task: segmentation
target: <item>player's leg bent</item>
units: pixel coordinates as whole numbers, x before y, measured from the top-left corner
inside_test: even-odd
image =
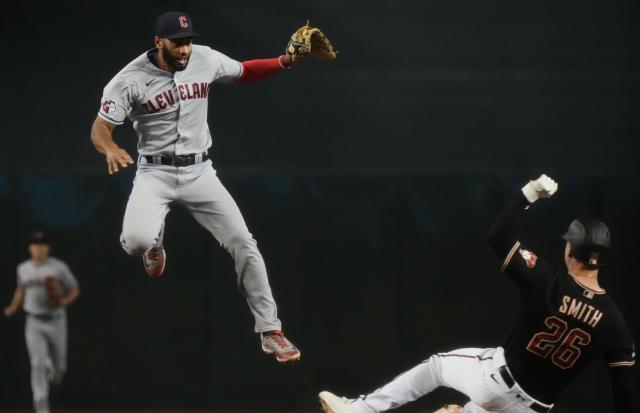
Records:
[[[385,385],[374,392],[349,402],[354,409],[354,413],[378,413],[394,409],[416,400],[443,386],[452,388],[461,392],[473,399],[472,393],[477,397],[481,394],[482,384],[481,360],[491,360],[489,354],[491,349],[482,349],[468,348],[446,353],[435,354],[420,364],[401,374]],[[323,392],[320,396],[323,400]]]
[[[122,233],[120,238],[122,247],[131,256],[141,256],[152,247],[161,245],[162,241],[164,219],[169,210],[169,205],[175,198],[175,192],[172,188],[176,184],[171,182],[172,178],[170,174],[162,170],[157,166],[150,166],[140,165],[135,178],[132,190],[127,205],[123,221]]]
[[[482,402],[487,397],[484,382],[484,371],[490,368],[493,364],[493,355],[495,352],[495,348],[463,348],[444,353],[437,353],[431,357],[438,363],[442,381],[442,385],[456,390],[466,395],[477,403],[478,401]]]
[[[328,413],[376,413],[383,412],[394,409],[416,400],[443,385],[441,376],[439,360],[432,357],[409,370],[397,376],[391,381],[375,391],[357,399],[351,400],[340,398],[328,392],[321,392],[319,396],[324,410]]]
[[[499,367],[505,364],[502,349],[498,348],[488,348],[484,349],[474,348],[465,348],[445,353],[435,355],[440,361],[443,385],[459,391],[468,396],[472,400],[464,406],[464,413],[483,413],[487,411],[494,411],[513,412],[518,411],[514,404],[515,400],[507,394],[508,388],[503,382],[499,372]],[[514,407],[517,410],[509,410]]]
[[[176,197],[175,189],[177,185],[177,175],[171,173],[166,167],[151,165],[139,165],[125,213],[120,241],[124,250],[131,256],[142,256],[144,266],[148,276],[157,277],[163,273],[166,261],[166,253],[162,245],[164,233],[164,221],[170,205]]]
[[[154,225],[145,226],[145,225],[136,224],[124,224],[122,232],[120,236],[120,242],[123,249],[131,256],[137,257],[142,256],[151,248],[162,246],[161,240],[162,234],[162,226],[156,231]]]
[[[431,392],[437,388],[443,385],[441,374],[441,370],[440,359],[431,357],[420,364],[405,372],[397,376],[391,381],[382,387],[375,391],[354,401],[354,405],[358,406],[362,406],[361,410],[371,413],[375,413],[382,412],[397,408],[420,398]]]

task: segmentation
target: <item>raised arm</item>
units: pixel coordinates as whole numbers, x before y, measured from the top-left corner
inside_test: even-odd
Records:
[[[511,249],[517,240],[516,231],[521,214],[528,208],[529,204],[525,197],[519,193],[506,207],[499,215],[490,229],[488,237],[489,243],[496,253],[501,259],[505,257]]]
[[[4,309],[4,313],[6,317],[10,317],[14,315],[23,303],[24,299],[24,290],[18,286],[15,291],[12,299],[10,304]]]
[[[277,58],[267,59],[259,59],[241,62],[243,70],[241,76],[234,80],[235,83],[247,83],[267,78],[301,61],[307,56],[324,60],[332,60],[336,58],[336,54],[331,43],[325,35],[319,28],[310,26],[307,21],[307,24],[301,27],[293,33],[289,42],[285,50],[285,54]]]
[[[131,157],[125,150],[121,148],[114,142],[112,134],[116,126],[116,125],[106,121],[99,116],[97,116],[91,128],[91,141],[98,152],[105,155],[109,174],[112,174],[118,172],[120,167],[125,168],[134,163],[133,159]]]
[[[242,74],[233,82],[240,84],[252,82],[270,77],[293,65],[293,61],[290,56],[286,55],[279,56],[281,57],[266,59],[258,59],[241,62],[242,68]]]
[[[516,235],[517,226],[522,213],[533,203],[541,198],[548,198],[556,192],[558,187],[557,183],[547,176],[543,174],[537,179],[526,184],[522,189],[515,199],[511,201],[498,217],[490,229],[488,237],[490,244],[496,253],[501,259],[505,258],[517,240]]]

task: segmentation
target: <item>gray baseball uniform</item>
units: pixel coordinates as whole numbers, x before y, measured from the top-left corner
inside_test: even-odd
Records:
[[[31,259],[20,264],[17,268],[17,284],[24,292],[24,299],[23,308],[27,315],[25,327],[25,335],[31,366],[31,382],[35,412],[44,413],[49,412],[49,381],[60,381],[66,370],[67,340],[67,326],[65,309],[50,300],[45,290],[45,278],[50,277],[58,278],[64,295],[69,289],[78,287],[78,283],[67,265],[59,259],[48,257],[42,264],[36,265]]]
[[[126,66],[105,87],[99,114],[102,119],[116,125],[122,124],[126,117],[130,119],[138,136],[138,168],[124,217],[121,244],[129,255],[141,255],[151,247],[162,245],[165,217],[172,204],[185,206],[198,222],[210,232],[234,258],[239,289],[245,296],[255,320],[255,332],[280,330],[281,325],[269,284],[264,261],[236,203],[219,180],[210,161],[201,162],[203,156],[211,146],[211,136],[207,122],[209,89],[218,82],[230,82],[242,75],[242,64],[206,46],[194,45],[187,69],[172,74],[160,69],[152,62],[153,51],[144,53]],[[197,163],[191,166],[177,167],[150,163],[146,157],[173,156],[177,155],[195,155]]]

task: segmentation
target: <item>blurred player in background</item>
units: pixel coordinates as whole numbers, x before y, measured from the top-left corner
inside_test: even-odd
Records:
[[[62,260],[49,256],[50,242],[44,231],[36,231],[30,236],[28,248],[31,258],[17,266],[17,286],[12,301],[3,311],[7,317],[13,316],[22,305],[27,316],[25,326],[25,334],[31,367],[31,383],[34,408],[37,413],[49,413],[49,384],[60,384],[67,368],[66,362],[67,354],[67,324],[65,307],[74,302],[80,294],[78,282],[66,264]]]
[[[635,412],[630,368],[635,362],[635,352],[632,338],[621,313],[613,299],[601,288],[598,281],[599,269],[606,263],[611,244],[609,231],[605,224],[593,219],[575,219],[565,235],[564,267],[556,267],[529,250],[517,238],[517,224],[521,214],[540,198],[548,198],[557,191],[557,183],[543,174],[538,180],[530,181],[500,215],[489,233],[490,243],[502,261],[502,269],[520,291],[521,303],[515,325],[503,346],[495,348],[464,348],[434,355],[371,394],[352,400],[338,397],[329,392],[320,393],[321,404],[327,413],[379,413],[399,407],[426,395],[442,385],[465,393],[471,399],[464,407],[446,406],[438,412],[482,413],[486,412],[537,413],[549,412],[568,385],[593,361],[603,358],[609,367],[615,405],[619,413]]]

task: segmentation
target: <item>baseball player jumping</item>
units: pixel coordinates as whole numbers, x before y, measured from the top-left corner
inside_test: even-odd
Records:
[[[239,62],[206,46],[192,44],[194,33],[192,20],[186,13],[168,11],[156,20],[155,47],[139,56],[121,70],[105,87],[98,115],[92,126],[91,139],[97,150],[105,156],[110,175],[134,162],[128,153],[114,142],[112,135],[114,128],[129,118],[138,136],[138,168],[124,217],[120,244],[129,255],[142,257],[147,274],[152,277],[160,277],[165,267],[166,253],[163,247],[164,222],[171,205],[182,205],[221,243],[234,259],[239,288],[245,296],[255,320],[255,331],[261,334],[262,351],[275,356],[279,363],[300,360],[300,352],[282,333],[263,258],[234,200],[217,177],[208,154],[212,141],[207,121],[208,97],[213,87],[219,83],[246,83],[270,77],[292,66],[295,61],[307,55],[321,54],[323,50],[332,53],[327,58],[335,57],[330,45],[319,30],[305,26],[294,33],[285,54],[275,58]],[[309,34],[299,38],[298,33]]]
[[[490,243],[502,261],[502,269],[516,286],[522,298],[517,320],[510,335],[500,348],[465,348],[434,355],[371,394],[352,400],[338,397],[326,391],[319,394],[321,403],[326,413],[377,413],[393,409],[415,400],[442,386],[453,388],[467,395],[471,399],[464,407],[446,406],[438,412],[549,412],[566,387],[594,360],[603,358],[609,367],[615,405],[619,413],[634,412],[630,367],[636,362],[633,341],[617,304],[598,284],[599,270],[606,262],[610,244],[609,230],[604,223],[591,219],[575,219],[564,236],[566,243],[564,254],[565,267],[555,267],[524,246],[516,237],[516,226],[521,214],[540,198],[548,198],[557,191],[557,183],[543,175],[522,188],[522,193],[506,207],[491,229],[489,236]]]
[[[31,367],[31,383],[34,408],[37,413],[49,413],[49,383],[56,384],[60,383],[66,370],[67,344],[67,327],[65,307],[74,302],[80,294],[78,283],[67,265],[59,259],[49,256],[49,240],[42,231],[36,231],[30,238],[29,245],[30,259],[17,266],[17,287],[10,305],[4,308],[4,314],[8,317],[13,316],[22,305],[27,315],[25,327],[25,334]]]

